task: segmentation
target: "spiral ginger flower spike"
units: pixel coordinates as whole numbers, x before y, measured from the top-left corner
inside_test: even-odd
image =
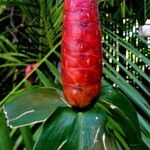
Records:
[[[62,52],[62,75],[63,89],[64,95],[66,99],[70,105],[76,107],[81,107],[79,108],[85,107],[91,103],[94,99],[94,98],[98,96],[101,87],[102,65],[101,37],[101,36],[98,7],[96,0],[64,0],[63,19],[62,45],[61,54]]]

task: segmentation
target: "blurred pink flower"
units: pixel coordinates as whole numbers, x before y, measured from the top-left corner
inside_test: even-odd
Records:
[[[38,64],[39,63],[34,63],[36,64],[30,64],[26,66],[25,71],[25,76],[28,76],[31,72]],[[30,76],[30,78],[29,76],[27,80],[32,84],[34,81],[34,80],[33,76]]]

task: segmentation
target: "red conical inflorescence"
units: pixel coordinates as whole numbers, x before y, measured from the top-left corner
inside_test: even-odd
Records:
[[[61,51],[62,55],[62,75],[63,89],[64,95],[66,99],[71,106],[80,107],[84,107],[90,104],[93,99],[98,96],[100,89],[101,85],[102,67],[102,60],[101,39],[101,35],[99,17],[98,6],[96,0],[65,0],[64,3],[63,22],[62,43],[62,47]]]

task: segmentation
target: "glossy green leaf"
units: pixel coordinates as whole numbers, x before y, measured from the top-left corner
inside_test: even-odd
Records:
[[[107,118],[105,113],[101,109],[97,108],[92,109],[88,111],[82,112],[77,112],[73,109],[64,107],[65,108],[58,108],[49,118],[45,123],[43,127],[43,129],[34,147],[34,150],[42,150],[55,149],[62,150],[60,149],[67,150],[92,150],[90,149],[97,150],[105,150],[109,148],[107,147],[112,147],[112,150],[115,150],[115,146],[112,137],[111,139],[106,130],[106,128]]]
[[[114,141],[115,141],[113,136],[109,133],[107,131],[106,135],[103,135],[102,139],[103,137],[103,141],[105,138],[105,142],[103,143],[104,145],[104,150],[118,150],[117,147],[117,146]]]
[[[134,108],[131,103],[126,96],[119,91],[118,90],[114,90],[111,86],[104,86],[101,91],[99,100],[98,104],[101,104],[108,110],[111,117],[121,128],[123,132],[123,135],[127,137],[126,138],[131,148],[134,149],[140,150],[140,148],[145,147],[142,142],[141,136],[139,123],[138,121],[136,112]],[[115,128],[118,130],[118,127]]]
[[[103,86],[101,91],[100,94],[99,102],[101,102],[101,100],[103,100],[112,104],[120,109],[129,119],[130,121],[131,119],[133,123],[135,128],[136,128],[137,132],[137,133],[140,137],[140,128],[137,116],[137,114],[134,107],[133,106],[127,97],[122,93],[118,90],[109,85],[107,86]]]
[[[58,106],[64,106],[65,104],[60,98],[55,89],[47,88],[38,88],[40,89],[35,89],[28,91],[25,92],[12,99],[13,100],[9,102],[4,105],[4,112],[6,116],[8,123],[11,127],[26,126],[24,125],[32,124],[46,120],[51,113],[53,113]]]

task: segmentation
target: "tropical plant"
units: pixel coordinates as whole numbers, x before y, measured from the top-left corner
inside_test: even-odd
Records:
[[[93,133],[97,132],[100,126],[102,132],[99,131],[101,137],[107,134],[106,139],[107,146],[117,145],[117,149],[130,149],[133,143],[140,143],[143,139],[144,144],[150,147],[150,137],[148,120],[149,114],[148,96],[150,95],[149,90],[149,85],[150,79],[148,75],[148,69],[150,65],[148,50],[149,49],[148,40],[139,36],[136,31],[138,24],[136,18],[139,5],[144,14],[138,18],[140,25],[144,23],[149,14],[150,5],[149,1],[139,1],[135,7],[134,1],[120,1],[98,1],[101,14],[102,29],[103,37],[103,44],[104,66],[103,73],[104,79],[100,99],[96,105],[99,109],[94,109],[84,113],[73,111],[69,108],[63,109],[64,105],[55,91],[57,88],[60,92],[62,88],[61,83],[60,73],[57,68],[60,57],[61,29],[62,21],[62,0],[46,0],[31,1],[27,0],[24,2],[19,0],[13,1],[10,0],[0,1],[1,8],[0,17],[0,47],[1,69],[0,76],[2,80],[2,86],[1,103],[1,108],[5,102],[6,104],[4,108],[7,113],[9,125],[18,127],[23,125],[41,121],[45,122],[42,133],[44,133],[58,130],[61,135],[67,134],[63,137],[73,137],[75,134],[82,135],[85,126],[80,126],[83,124],[93,123],[94,130]],[[12,129],[10,132],[11,140],[9,137],[9,131],[6,125],[3,114],[0,114],[0,138],[0,148],[8,150],[12,149],[12,144],[15,149],[19,149],[24,147],[24,141],[26,149],[32,149],[34,143],[41,130],[41,125],[21,127]],[[77,143],[73,143],[74,148],[88,144],[89,138],[94,136],[91,132],[86,131],[82,137],[77,137]],[[24,69],[28,64],[32,64],[38,62],[38,64],[27,77],[24,77]],[[53,136],[52,143],[56,142],[55,146],[59,146],[67,141],[57,138],[57,132],[53,132]],[[32,75],[35,79],[33,86],[27,82],[27,78]],[[102,125],[95,124],[93,119],[97,117],[97,111]],[[103,127],[107,125],[105,115],[106,111],[108,115],[107,130]],[[137,121],[135,110],[131,105],[131,102],[135,106],[138,117]],[[63,124],[66,119],[70,120],[69,124]],[[120,91],[113,89],[110,84],[118,88]],[[99,146],[104,142],[99,137]],[[23,97],[15,97],[23,92]],[[27,89],[31,91],[27,94],[24,93]],[[65,132],[60,129],[68,127]],[[142,135],[142,140],[139,132],[141,128]],[[130,102],[125,98],[125,94],[130,100]],[[41,145],[42,140],[38,140],[39,145]],[[46,88],[34,89],[41,86]],[[23,111],[29,112],[25,116]],[[46,133],[45,137],[52,136]],[[37,94],[40,101],[36,100]],[[74,124],[75,117],[78,121]],[[48,97],[52,97],[50,102]],[[141,127],[139,129],[138,120]],[[123,116],[124,121],[120,120]],[[61,107],[56,110],[59,105]],[[49,120],[45,121],[49,116]],[[68,143],[72,143],[71,139]],[[32,112],[33,109],[37,111]],[[111,137],[114,135],[115,139]],[[124,94],[120,93],[121,90]],[[88,114],[92,114],[92,117]],[[104,112],[100,110],[105,110]]]

